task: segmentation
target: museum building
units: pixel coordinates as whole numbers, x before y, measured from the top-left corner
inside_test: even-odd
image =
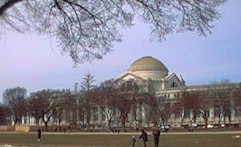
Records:
[[[210,89],[210,85],[205,85],[189,86],[185,85],[185,82],[181,75],[179,77],[175,72],[170,72],[166,66],[162,62],[155,58],[150,56],[145,56],[138,59],[131,64],[127,71],[120,76],[115,79],[115,82],[120,85],[125,81],[134,81],[139,85],[143,85],[147,93],[151,90],[146,87],[152,87],[152,91],[154,91],[156,98],[162,101],[167,104],[171,105],[175,104],[176,100],[181,97],[182,93],[185,91],[189,92],[198,91],[204,91]],[[168,120],[168,122],[162,122],[161,118],[157,121],[161,124],[166,124],[170,125],[174,127],[180,127],[185,124],[188,125],[194,120],[189,119],[192,118],[192,114],[190,111],[189,117],[184,118],[180,115],[184,115],[183,111],[179,116],[175,116],[173,113]],[[141,120],[138,125],[145,126],[145,127],[150,126],[150,122],[148,122],[148,116],[150,112],[148,112],[148,108],[143,107],[149,107],[144,105],[140,106],[140,104],[137,113],[138,113],[137,120]],[[218,117],[214,107],[210,107],[208,122],[210,124],[214,124],[223,123],[223,118]],[[240,123],[241,119],[239,111],[235,113],[235,109],[231,109],[231,119],[232,123]],[[199,114],[195,120],[196,124],[202,125],[204,124],[204,120]],[[128,119],[133,120],[131,114]],[[238,83],[233,83],[230,85],[238,85]],[[228,87],[223,88],[230,88],[230,86],[226,86]]]
[[[155,58],[150,56],[145,56],[138,59],[131,64],[127,71],[122,74],[116,78],[112,81],[117,87],[123,85],[123,83],[130,81],[133,82],[142,87],[142,92],[154,94],[156,99],[160,101],[166,105],[173,106],[177,100],[181,97],[184,91],[190,92],[197,91],[206,91],[210,89],[210,85],[187,86],[184,80],[181,75],[179,77],[175,72],[170,72],[166,66],[162,62]],[[151,114],[150,109],[150,105],[141,102],[136,104],[135,112],[129,112],[127,121],[125,125],[133,128],[140,127],[151,127],[154,125],[150,118]],[[183,125],[190,125],[190,123],[195,122],[196,124],[203,125],[205,124],[205,120],[199,114],[193,122],[192,112],[189,112],[188,117],[184,117],[184,110],[181,110],[179,115],[175,114],[171,114],[168,119],[165,123],[161,117],[157,118],[157,122],[160,124],[170,125],[174,127],[180,127]],[[108,121],[104,115],[102,111],[98,106],[94,106],[91,112],[91,122],[90,122],[92,126],[99,126],[102,128],[108,128]],[[208,124],[216,124],[225,123],[223,117],[218,116],[217,111],[213,105],[208,112]],[[238,108],[239,109],[231,108],[231,114],[230,121],[234,124],[240,124],[241,120],[240,105]],[[22,124],[35,125],[36,121],[32,116],[23,117]],[[117,126],[117,127],[122,125],[120,121],[114,118],[113,117],[112,126]],[[61,125],[70,125],[70,122],[63,118]],[[50,124],[55,125],[58,120],[51,118]],[[229,88],[233,88],[229,85],[221,88],[231,89]],[[236,83],[231,83],[232,87],[234,84],[236,87],[240,84]],[[77,125],[81,122],[77,120]],[[232,102],[234,106],[235,104]],[[119,115],[117,111],[117,115]]]

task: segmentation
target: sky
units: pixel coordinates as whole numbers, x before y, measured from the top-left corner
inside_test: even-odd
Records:
[[[150,40],[150,30],[148,25],[137,21],[132,28],[122,30],[123,40],[121,43],[116,43],[113,48],[113,52],[108,53],[102,60],[96,60],[91,63],[83,63],[74,68],[74,63],[67,54],[62,54],[54,41],[46,37],[33,34],[21,34],[14,32],[8,31],[0,37],[0,47],[1,51],[0,58],[0,103],[2,100],[2,93],[7,89],[19,86],[27,89],[28,93],[50,88],[51,89],[58,89],[69,88],[73,89],[75,83],[80,83],[84,77],[85,74],[90,73],[94,76],[96,85],[108,79],[116,78],[125,72],[134,61],[144,56],[151,56],[161,61],[170,71],[182,76],[188,86],[195,85],[209,84],[212,82],[228,79],[232,82],[241,82],[241,17],[240,0],[227,0],[229,1],[218,9],[221,14],[221,18],[213,23],[214,27],[211,34],[204,36],[200,36],[195,32],[189,32],[169,35],[162,43],[155,40]]]

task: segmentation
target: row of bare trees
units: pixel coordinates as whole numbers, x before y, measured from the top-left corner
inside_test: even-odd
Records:
[[[196,123],[197,116],[201,116],[205,121],[205,126],[207,127],[211,109],[213,109],[214,113],[219,119],[219,125],[222,117],[224,118],[224,123],[226,123],[226,117],[231,124],[232,111],[235,110],[236,115],[241,116],[240,112],[241,102],[241,85],[236,85],[220,83],[215,85],[205,86],[203,90],[189,91],[185,90],[180,92],[175,98],[170,101],[165,97],[156,97],[154,93],[150,93],[143,91],[143,87],[137,84],[133,81],[128,81],[118,85],[111,80],[106,81],[97,86],[93,84],[95,78],[91,74],[87,74],[81,83],[81,90],[76,89],[72,91],[68,89],[58,90],[47,89],[31,93],[28,97],[26,88],[18,87],[6,90],[3,95],[4,105],[0,105],[0,122],[5,124],[14,121],[14,124],[18,124],[22,123],[22,118],[28,116],[34,117],[37,125],[44,123],[47,131],[49,124],[60,126],[65,123],[76,127],[80,126],[84,127],[86,125],[89,130],[91,125],[102,125],[100,124],[96,124],[101,115],[102,122],[105,121],[110,130],[114,125],[116,126],[121,125],[125,131],[126,122],[135,121],[143,122],[156,125],[162,123],[167,125],[174,116],[182,119],[181,120],[182,125],[185,118],[189,118],[191,122]],[[140,112],[140,106],[144,106],[141,111],[145,111],[145,120],[138,119],[138,107]]]
[[[108,128],[112,128],[112,125],[116,123],[119,124],[125,128],[125,124],[128,120],[128,116],[131,112],[136,115],[135,111],[137,100],[144,96],[147,100],[147,94],[141,95],[141,88],[134,82],[130,81],[124,82],[120,86],[116,86],[112,79],[104,82],[99,85],[101,86],[96,86],[93,84],[94,78],[91,74],[87,74],[83,80],[80,84],[81,89],[79,91],[76,87],[74,91],[66,89],[60,90],[46,89],[39,91],[31,93],[30,96],[27,96],[27,89],[19,87],[8,89],[3,93],[4,105],[0,108],[4,108],[2,112],[7,113],[0,116],[4,116],[2,122],[8,123],[21,124],[23,120],[22,119],[23,117],[30,116],[35,118],[35,122],[38,126],[40,122],[45,124],[46,130],[48,130],[48,124],[60,125],[64,122],[72,126],[78,126],[78,125],[90,127],[94,121],[99,119],[97,113],[101,112],[102,118],[107,121]],[[9,111],[4,110],[6,106]]]
[[[239,120],[241,116],[241,84],[226,83],[220,82],[220,83],[208,85],[201,88],[197,90],[185,90],[180,93],[172,102],[163,102],[166,98],[157,99],[157,103],[158,109],[155,111],[159,111],[160,118],[162,118],[162,122],[167,124],[173,114],[177,118],[181,118],[181,125],[183,125],[184,119],[189,118],[190,124],[197,123],[197,117],[203,117],[205,127],[207,127],[211,113],[213,118],[218,118],[218,125],[222,125],[220,123],[227,124],[227,118],[230,125],[232,121],[232,117],[236,116]],[[223,120],[223,122],[220,121]]]

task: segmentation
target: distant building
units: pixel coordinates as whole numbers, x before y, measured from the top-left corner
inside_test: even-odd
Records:
[[[166,66],[162,62],[157,59],[150,56],[145,56],[133,62],[127,70],[113,81],[116,87],[120,86],[127,82],[133,82],[142,87],[142,92],[154,94],[155,98],[159,101],[161,101],[164,107],[170,108],[174,106],[178,100],[182,95],[184,91],[188,92],[207,91],[214,87],[207,85],[187,86],[184,80],[181,75],[177,76],[174,72],[170,72]],[[128,116],[126,124],[127,126],[136,128],[139,127],[150,127],[154,125],[150,119],[153,115],[150,110],[152,109],[149,105],[142,101],[137,101],[137,102],[134,108],[135,110],[132,109]],[[173,114],[171,110],[167,110],[169,115],[165,116],[169,118],[165,122],[161,117],[157,118],[157,122],[160,124],[170,125],[174,127],[181,127],[181,125],[189,125],[195,122],[196,123],[192,125],[205,125],[205,120],[198,114],[197,114],[194,122],[194,115],[190,112],[184,113],[184,108],[179,110],[179,114]],[[91,110],[90,123],[92,127],[108,128],[108,121],[106,117],[102,111],[98,106],[92,106],[94,110]],[[208,118],[208,124],[224,124],[224,117],[220,112],[220,107],[216,107],[214,103],[209,109],[207,114]],[[231,107],[230,106],[229,118],[232,124],[241,124],[241,106],[235,107],[235,101],[231,99],[230,103]],[[77,115],[78,111],[67,113],[63,109],[63,117],[61,121],[61,125],[71,125],[70,121],[73,117]],[[28,115],[28,116],[22,118],[22,124],[35,125],[36,121],[33,117]],[[120,127],[121,123],[117,115],[121,114],[116,110],[116,115],[112,119],[112,127]],[[222,87],[218,86],[214,88],[220,89],[233,90],[233,86],[237,87],[238,83],[231,83]],[[49,124],[54,126],[58,123],[58,119],[52,117]],[[76,120],[75,124],[80,125],[86,125],[77,117],[74,119]],[[41,120],[39,124],[44,124]]]
[[[163,101],[168,105],[174,105],[177,98],[181,98],[180,97],[183,91],[204,91],[209,89],[210,87],[209,85],[191,86],[186,86],[184,80],[181,75],[177,76],[174,72],[170,72],[167,68],[162,62],[157,59],[150,56],[145,56],[133,62],[126,72],[125,72],[114,80],[116,83],[126,81],[133,81],[140,85],[144,85],[146,87],[146,91],[149,92],[152,90],[155,94],[157,99],[161,99]],[[181,115],[185,115],[182,111],[179,116],[171,115],[167,123],[172,126],[181,127],[181,122],[184,124],[190,124],[191,120],[190,119],[190,115],[182,120]],[[148,112],[144,112],[149,108],[142,108],[146,106],[139,106],[140,108],[138,109],[139,113],[138,119],[141,120],[139,125],[145,126],[149,125],[147,120],[145,121],[146,117],[147,119]],[[215,111],[215,107],[210,108],[208,123],[211,124],[218,124],[219,120]],[[231,113],[232,118],[232,123],[240,123],[241,119],[240,112],[235,112],[234,108]],[[204,125],[204,119],[198,115],[196,119],[196,123]],[[151,85],[152,89],[147,89]],[[230,89],[230,86],[225,87]],[[234,83],[233,85],[238,85]]]

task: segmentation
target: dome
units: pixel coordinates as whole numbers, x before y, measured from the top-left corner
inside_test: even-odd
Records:
[[[150,56],[145,56],[147,57],[143,57],[133,62],[128,70],[131,71],[141,71],[146,70],[150,71],[155,70],[167,71],[168,73],[168,70],[164,65],[163,63],[156,59]]]
[[[134,73],[143,77],[143,76],[147,78],[162,78],[168,75],[168,70],[162,62],[150,56],[145,56],[133,62],[129,68],[128,71]]]

